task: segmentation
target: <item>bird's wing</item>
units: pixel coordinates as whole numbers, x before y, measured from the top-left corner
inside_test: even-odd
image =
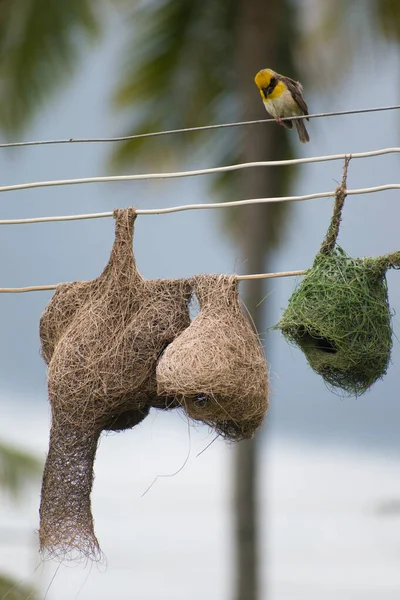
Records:
[[[294,99],[305,115],[309,115],[308,107],[303,97],[302,93],[303,89],[301,84],[290,78],[286,77],[282,77],[282,81],[286,84]]]

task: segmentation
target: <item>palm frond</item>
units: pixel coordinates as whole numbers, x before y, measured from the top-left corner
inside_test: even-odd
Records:
[[[277,55],[278,63],[276,67],[280,72],[289,74],[297,79],[297,70],[293,60],[295,55],[292,45],[287,42],[298,38],[296,29],[297,17],[297,8],[291,3],[286,1],[282,13],[286,16],[280,20],[279,27]],[[269,223],[268,229],[269,235],[265,239],[264,251],[277,246],[282,239],[284,228],[290,208],[289,203],[279,203],[272,205],[260,205],[260,218],[267,218]],[[244,129],[238,130],[228,130],[222,134],[226,144],[219,149],[220,164],[230,164],[244,162],[246,158],[241,150],[244,146]],[[261,161],[270,158],[289,159],[294,158],[293,139],[296,134],[294,130],[290,132],[273,124],[268,124],[267,128],[278,128],[265,131],[265,135],[273,135],[273,156],[258,157]],[[298,169],[294,166],[287,166],[268,170],[268,176],[274,196],[288,196]],[[230,194],[232,190],[238,189],[242,173],[237,171],[224,173],[214,180],[212,190],[224,199],[231,200]],[[241,239],[242,216],[246,207],[237,207],[224,214],[224,230],[235,239]],[[241,116],[236,113],[235,118]]]
[[[325,0],[325,2],[313,3],[304,3],[303,10],[303,27],[299,33],[298,55],[302,57],[302,63],[305,67],[303,77],[319,91],[340,88],[340,82],[353,65],[355,58],[364,51],[369,51],[373,43],[375,55],[379,49],[379,41],[400,43],[400,3],[396,0],[366,0],[362,2],[355,0]]]
[[[44,106],[51,94],[65,79],[66,75],[71,74],[79,53],[81,35],[91,38],[99,31],[98,4],[95,10],[94,0],[70,0],[66,2],[58,0],[14,0],[10,2],[4,1],[0,3],[0,127],[7,132],[21,130],[38,107]]]
[[[241,27],[237,17],[240,3],[236,0],[220,3],[209,0],[165,0],[147,3],[140,8],[132,11],[132,28],[133,36],[125,56],[121,82],[114,98],[115,105],[122,110],[135,112],[127,132],[133,134],[241,119],[237,94],[239,88],[235,71],[237,63],[237,33]],[[174,159],[190,158],[191,154],[212,156],[216,164],[230,164],[243,161],[243,131],[239,129],[226,129],[213,132],[177,135],[128,141],[118,146],[112,156],[112,165],[117,168],[127,164],[145,160],[148,168],[150,163],[169,162]],[[295,8],[286,3],[285,17],[280,24],[278,56],[281,71],[296,76],[292,49],[286,40],[294,38]],[[270,247],[281,239],[282,227],[286,214],[286,206],[268,207],[268,216],[273,234],[265,242]],[[236,189],[241,174],[232,172],[213,178],[212,191],[227,200],[232,189]],[[274,154],[280,158],[292,156],[291,139],[282,129],[278,135]],[[294,169],[281,170],[274,178],[276,194],[285,194],[288,190]],[[240,234],[241,209],[229,211],[229,218],[224,228],[233,236]],[[249,86],[253,75],[249,72]]]
[[[131,16],[133,37],[124,53],[124,62],[120,84],[114,98],[115,105],[127,113],[138,110],[138,114],[132,118],[127,128],[128,132],[134,133],[194,126],[217,121],[223,117],[227,120],[230,115],[224,114],[227,92],[231,93],[234,86],[234,76],[233,69],[235,0],[216,2],[212,0],[166,0],[146,3],[132,12]],[[171,136],[167,139],[157,138],[157,142],[130,141],[120,145],[113,156],[114,164],[120,165],[136,159],[144,153],[159,160],[164,154],[190,148],[193,137],[187,134],[178,137]]]

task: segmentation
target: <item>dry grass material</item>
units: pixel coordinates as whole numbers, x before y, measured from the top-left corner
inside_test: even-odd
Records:
[[[167,398],[156,397],[155,369],[159,357],[167,345],[190,324],[188,305],[191,293],[190,282],[182,280],[144,280],[137,270],[132,248],[135,209],[129,209],[115,212],[116,224],[115,240],[109,261],[101,276],[92,281],[60,285],[42,316],[40,324],[43,357],[48,364],[48,385],[52,414],[50,447],[44,470],[40,514],[40,549],[63,559],[75,550],[94,559],[99,555],[99,546],[94,533],[90,499],[93,477],[93,465],[100,433],[104,430],[120,430],[132,427],[145,418],[151,406],[162,408],[174,407],[174,403]]]
[[[226,438],[233,440],[251,438],[262,423],[268,407],[268,381],[267,366],[259,339],[241,310],[238,294],[238,282],[235,276],[217,275],[202,275],[193,278],[193,288],[199,300],[200,311],[188,328],[167,347],[157,366],[157,388],[159,394],[175,398],[192,419],[206,423]]]

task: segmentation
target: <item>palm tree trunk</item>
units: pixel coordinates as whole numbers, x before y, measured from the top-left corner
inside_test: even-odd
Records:
[[[276,65],[278,53],[278,33],[283,3],[270,0],[241,0],[238,18],[239,28],[237,70],[242,119],[254,119],[267,117],[253,81],[254,76],[259,69]],[[258,535],[260,524],[258,506],[258,463],[257,440],[243,441],[237,446],[234,468],[234,505],[236,545],[236,583],[235,600],[259,600],[259,542]],[[274,208],[267,205],[247,206],[241,216],[242,235],[241,244],[243,259],[247,273],[263,272],[268,266],[268,252],[273,236]],[[281,146],[279,138],[284,133],[274,124],[245,127],[242,144],[244,161],[265,160],[276,158]],[[242,171],[240,186],[242,198],[276,196],[279,183],[278,176],[270,169],[259,169]],[[265,330],[265,303],[257,310],[257,306],[265,295],[266,289],[264,280],[256,280],[246,283],[244,299],[259,332]],[[263,588],[262,598],[266,599],[266,592]]]

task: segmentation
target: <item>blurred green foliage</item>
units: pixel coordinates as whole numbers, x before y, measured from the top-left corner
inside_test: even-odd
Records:
[[[32,118],[40,108],[44,107],[52,92],[67,81],[71,75],[83,48],[79,41],[86,38],[93,39],[100,29],[99,21],[102,2],[89,0],[0,0],[0,127],[8,134],[21,131],[29,124]]]
[[[14,498],[18,497],[27,483],[40,477],[42,468],[42,464],[34,457],[30,454],[0,442],[0,489],[8,493]]]
[[[38,597],[33,589],[25,585],[21,585],[10,578],[4,575],[0,575],[0,598],[7,598],[7,600],[37,600]]]
[[[237,11],[237,0],[226,0],[222,3],[211,0],[169,0],[144,3],[139,10],[132,10],[130,17],[133,35],[124,52],[121,75],[114,98],[115,106],[132,114],[128,132],[145,132],[203,125],[207,123],[230,120],[234,113],[235,98],[231,95],[235,84],[234,62],[235,54],[235,15]],[[130,162],[148,149],[164,160],[183,148],[193,147],[194,136],[190,133],[159,138],[155,144],[146,139],[125,142],[117,146],[113,162],[118,165]]]
[[[30,454],[2,442],[0,442],[0,491],[10,495],[14,501],[22,494],[23,490],[30,481],[38,480],[41,474],[42,468],[42,463]],[[36,600],[37,598],[35,591],[27,585],[21,585],[11,578],[3,574],[0,574],[0,598],[6,598],[9,600]]]
[[[395,41],[396,42],[400,42],[400,3],[396,0],[375,0],[371,6],[373,13],[372,18],[377,22],[380,32],[386,39]]]

